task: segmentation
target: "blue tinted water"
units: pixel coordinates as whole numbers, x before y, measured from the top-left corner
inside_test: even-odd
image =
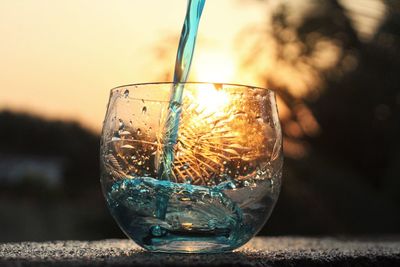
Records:
[[[164,144],[162,154],[160,155],[159,178],[163,180],[174,180],[174,177],[172,167],[174,159],[174,147],[177,142],[181,109],[184,85],[180,83],[186,83],[189,74],[195,48],[198,29],[205,2],[205,0],[189,0],[185,19],[181,34],[176,58],[174,76],[174,83],[170,100],[168,115],[164,128]]]
[[[140,245],[151,250],[160,251],[171,251],[186,252],[189,247],[192,251],[201,252],[216,252],[235,248],[243,244],[254,233],[254,229],[243,223],[243,215],[241,210],[235,202],[225,194],[225,190],[231,190],[235,185],[231,182],[226,182],[214,187],[207,187],[188,184],[181,184],[144,177],[145,178],[126,179],[120,180],[114,183],[111,189],[107,194],[107,200],[113,214],[126,234]]]

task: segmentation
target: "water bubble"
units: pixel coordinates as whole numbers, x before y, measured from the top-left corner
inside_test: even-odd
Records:
[[[125,125],[122,119],[119,119],[119,130],[124,130],[125,126]]]
[[[141,135],[142,133],[140,128],[138,128],[137,131],[137,135]]]
[[[166,232],[163,228],[158,225],[154,226],[152,226],[150,230],[152,235],[158,237],[163,236]]]
[[[131,121],[130,119],[129,124],[131,127],[133,123],[132,124],[132,120]]]
[[[124,93],[124,97],[127,98],[129,95],[129,91],[127,88]]]
[[[261,176],[263,176],[267,174],[268,170],[260,168],[259,166],[256,171],[257,174]]]
[[[191,184],[192,182],[192,177],[188,176],[185,178],[185,183],[187,184]]]
[[[146,114],[147,110],[147,107],[145,106],[143,106],[142,110],[142,114]]]
[[[122,182],[121,189],[125,190],[126,189],[126,185],[127,184],[123,183]]]
[[[121,140],[120,136],[118,132],[115,132],[111,140],[112,141],[117,141]]]

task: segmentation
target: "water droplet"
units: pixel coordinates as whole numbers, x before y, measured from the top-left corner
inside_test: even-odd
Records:
[[[158,237],[162,236],[166,233],[165,229],[164,229],[158,225],[154,226],[152,226],[150,230],[152,235]]]
[[[125,126],[125,125],[122,119],[119,119],[119,130],[124,130]]]
[[[137,135],[141,135],[142,133],[140,128],[138,128],[137,131]]]
[[[185,178],[186,185],[187,184],[191,184],[192,182],[192,177],[188,176]]]
[[[146,114],[147,110],[147,107],[145,106],[143,106],[142,110],[142,114]]]
[[[130,145],[124,145],[122,146],[121,147],[121,148],[132,149],[134,149],[134,147]]]
[[[126,131],[120,131],[120,133],[118,133],[122,136],[131,135],[131,132],[124,130]]]
[[[129,91],[127,88],[124,93],[124,97],[127,98],[129,95]]]
[[[133,123],[132,124],[132,120],[131,121],[130,119],[129,124],[131,127]]]

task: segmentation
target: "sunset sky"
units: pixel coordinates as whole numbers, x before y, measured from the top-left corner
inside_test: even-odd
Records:
[[[109,89],[124,84],[143,82],[160,81],[162,73],[169,69],[173,69],[174,62],[159,61],[155,50],[163,47],[166,39],[171,40],[167,47],[174,55],[187,5],[187,0],[164,1],[160,0],[79,1],[29,0],[16,1],[12,0],[2,0],[0,4],[0,74],[0,109],[6,108],[31,112],[51,118],[63,118],[77,120],[85,126],[95,130],[100,129],[108,98]],[[263,22],[265,11],[260,5],[238,0],[207,1],[200,29],[200,40],[192,69],[197,69],[198,76],[204,80],[216,80],[227,82],[249,82],[240,79],[235,66],[234,41],[237,33],[249,24]],[[214,72],[216,68],[224,68],[217,78]],[[209,69],[205,67],[212,57],[213,67]]]
[[[72,0],[68,1],[52,0],[1,0],[0,5],[0,110],[9,109],[29,112],[50,118],[58,118],[76,120],[86,127],[98,131],[101,127],[110,89],[120,85],[164,80],[163,73],[173,69],[174,57],[188,0],[126,0],[110,1],[90,0],[84,1]],[[262,24],[265,20],[268,8],[264,2],[247,0],[215,0],[207,1],[200,27],[200,38],[194,59],[192,80],[240,83],[263,86],[263,83],[239,68],[240,54],[235,51],[238,43],[247,41],[237,37],[245,27]],[[162,59],[157,52],[160,48],[168,51],[169,57]],[[363,21],[357,22],[367,31],[372,27]],[[371,7],[369,12],[379,9]],[[341,1],[353,3],[358,1]],[[371,3],[379,1],[367,0]]]

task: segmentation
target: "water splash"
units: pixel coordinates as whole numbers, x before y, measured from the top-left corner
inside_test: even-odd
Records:
[[[243,224],[243,214],[239,206],[223,192],[235,186],[232,182],[227,182],[214,187],[206,187],[187,184],[178,184],[146,177],[138,177],[134,179],[122,179],[114,183],[107,199],[114,215],[120,219],[121,225],[145,246],[152,246],[169,239],[189,239],[193,241],[197,235],[199,239],[211,238],[218,238],[228,245],[234,245],[254,229]]]

